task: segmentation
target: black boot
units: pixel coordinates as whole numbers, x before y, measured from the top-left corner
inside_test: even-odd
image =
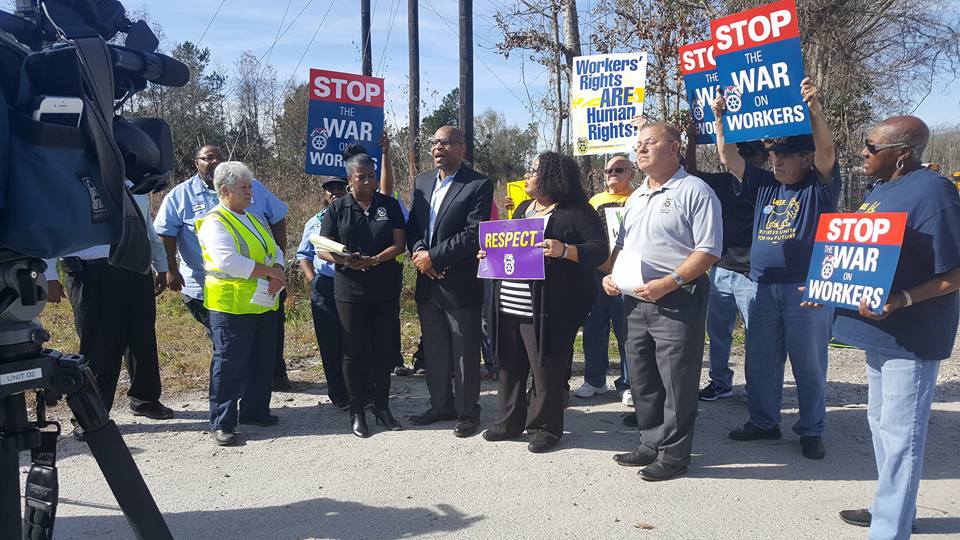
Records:
[[[403,429],[401,425],[388,408],[379,409],[375,408],[373,410],[377,425],[383,424],[385,428],[391,431],[399,431]]]
[[[351,413],[351,418],[352,430],[355,435],[362,438],[366,438],[369,437],[369,429],[366,422],[365,413],[361,411],[358,413]]]

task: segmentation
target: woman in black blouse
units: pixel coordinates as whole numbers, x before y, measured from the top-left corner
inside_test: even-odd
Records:
[[[396,340],[390,339],[396,325],[396,307],[401,290],[402,272],[396,258],[403,250],[406,242],[404,219],[397,199],[376,192],[378,184],[374,162],[367,154],[358,154],[347,159],[345,165],[352,192],[332,202],[321,221],[320,235],[342,243],[351,254],[347,256],[328,252],[317,252],[321,257],[335,263],[334,296],[342,328],[344,356],[343,371],[350,401],[352,432],[359,437],[369,437],[364,410],[366,396],[372,394],[374,399],[374,416],[390,430],[402,429],[388,408],[391,362],[398,354]]]
[[[544,241],[537,245],[545,251],[545,280],[523,282],[501,281],[495,282],[495,321],[491,326],[499,378],[497,419],[483,435],[487,441],[496,441],[518,438],[525,429],[529,438],[528,450],[537,453],[547,452],[556,446],[563,433],[564,393],[568,369],[572,361],[574,340],[592,305],[595,292],[593,270],[609,256],[607,235],[597,213],[590,205],[581,183],[579,167],[571,157],[545,151],[535,160],[525,178],[525,190],[533,198],[518,204],[512,218],[542,217],[546,219]],[[526,393],[527,375],[533,373],[534,386],[528,406]]]

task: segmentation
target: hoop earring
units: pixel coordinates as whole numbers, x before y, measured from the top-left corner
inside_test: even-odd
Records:
[[[904,160],[902,159],[898,159],[898,160],[896,163],[896,168],[898,171],[902,169],[904,166]]]

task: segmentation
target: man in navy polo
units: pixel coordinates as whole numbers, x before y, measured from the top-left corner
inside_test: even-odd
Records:
[[[818,89],[807,77],[801,84],[801,93],[808,106],[813,134],[778,138],[767,144],[773,172],[748,165],[734,144],[726,144],[722,118],[726,107],[722,94],[713,102],[718,150],[723,164],[743,182],[741,193],[745,201],[755,204],[753,239],[751,249],[751,279],[757,282],[757,293],[749,315],[751,326],[747,334],[745,368],[749,418],[742,428],[731,432],[729,438],[740,441],[781,438],[780,423],[785,361],[788,353],[796,383],[800,415],[792,430],[799,435],[803,455],[810,459],[821,459],[826,455],[822,439],[826,415],[825,396],[828,349],[833,313],[829,308],[814,310],[801,307],[802,291],[811,257],[820,213],[835,212],[842,185],[833,140],[819,101]]]
[[[213,188],[213,174],[217,165],[225,160],[219,146],[207,145],[199,149],[195,156],[197,174],[176,186],[164,197],[154,222],[154,229],[163,242],[168,262],[167,284],[170,289],[181,293],[184,304],[195,319],[209,329],[209,315],[203,304],[203,284],[205,275],[199,242],[196,235],[195,220],[209,212],[220,202]],[[275,240],[282,249],[286,246],[286,230],[285,217],[289,207],[271,193],[261,182],[254,180],[252,186],[252,201],[247,210],[268,223]],[[282,352],[283,332],[283,310],[281,301],[277,364],[274,374],[275,389],[283,390],[290,387]]]

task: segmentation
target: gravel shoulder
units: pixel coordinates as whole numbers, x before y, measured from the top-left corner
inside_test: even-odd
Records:
[[[217,448],[206,433],[207,401],[200,392],[165,397],[178,416],[173,421],[155,422],[134,417],[118,407],[116,420],[176,539],[404,538],[409,537],[518,538],[830,538],[834,540],[865,537],[866,530],[843,524],[836,516],[839,509],[869,506],[875,482],[875,469],[866,414],[867,390],[862,351],[831,350],[828,398],[827,459],[815,463],[803,458],[789,426],[796,420],[796,398],[790,373],[784,392],[783,440],[740,443],[727,439],[726,433],[747,419],[742,386],[734,398],[701,404],[691,469],[687,478],[656,484],[641,482],[634,469],[614,465],[611,454],[636,447],[637,435],[619,421],[626,409],[612,392],[585,401],[574,397],[566,413],[566,433],[557,452],[541,455],[529,454],[524,441],[488,443],[479,436],[455,439],[450,421],[416,429],[404,418],[427,407],[428,395],[423,377],[393,377],[392,408],[407,428],[400,432],[383,432],[368,414],[373,436],[363,441],[350,434],[347,415],[326,403],[323,384],[301,383],[293,393],[274,393],[273,407],[282,422],[274,428],[244,427],[242,447]],[[955,358],[942,364],[928,441],[916,538],[960,537],[960,471],[955,454],[960,444],[960,366]],[[56,538],[127,539],[133,536],[86,446],[65,435],[60,442],[60,494]],[[484,380],[481,422],[487,426],[495,413],[495,382]],[[733,366],[742,385],[742,357]]]

